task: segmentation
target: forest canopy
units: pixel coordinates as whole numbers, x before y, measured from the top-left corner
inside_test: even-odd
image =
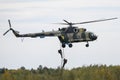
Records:
[[[108,66],[104,65],[96,65],[84,66],[76,68],[70,69],[71,70],[67,69],[60,69],[59,67],[55,69],[53,68],[42,67],[42,65],[40,65],[37,69],[33,69],[33,68],[30,70],[27,69],[23,66],[16,70],[12,69],[2,68],[0,68],[0,80],[120,80],[120,65],[112,66],[113,65]]]

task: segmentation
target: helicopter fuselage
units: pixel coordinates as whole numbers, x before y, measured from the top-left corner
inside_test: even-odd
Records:
[[[93,33],[88,31],[87,32],[85,28],[71,27],[67,27],[69,28],[63,28],[58,30],[61,31],[61,36],[58,36],[59,39],[62,44],[62,48],[63,46],[64,48],[67,43],[69,47],[72,47],[72,43],[79,42],[84,42],[93,41],[97,39],[97,36]],[[87,48],[89,46],[87,43]]]

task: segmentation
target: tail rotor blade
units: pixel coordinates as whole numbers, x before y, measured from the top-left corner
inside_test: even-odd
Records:
[[[3,35],[4,37],[10,30],[10,29],[6,31]]]
[[[9,26],[11,29],[11,23],[9,19],[8,20]]]

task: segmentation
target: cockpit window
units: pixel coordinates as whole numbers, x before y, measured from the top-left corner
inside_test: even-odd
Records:
[[[92,39],[94,37],[94,33],[89,32],[91,33],[89,33],[89,38]]]
[[[91,36],[94,36],[93,32],[92,34],[91,32]]]

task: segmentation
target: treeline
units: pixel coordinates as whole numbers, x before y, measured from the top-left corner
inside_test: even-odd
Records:
[[[51,68],[43,67],[41,65],[36,69],[27,70],[25,67],[21,67],[20,69],[14,70],[3,68],[0,69],[0,80],[120,80],[120,68],[119,64],[118,66],[114,66],[110,65],[112,66],[100,65],[96,65],[84,66],[76,68],[70,70],[66,69],[63,69],[63,70],[59,68],[55,69]]]

